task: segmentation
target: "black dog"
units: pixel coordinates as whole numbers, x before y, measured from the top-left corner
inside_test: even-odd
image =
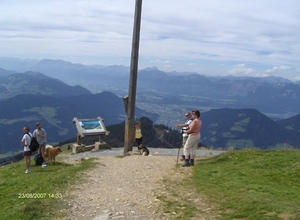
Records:
[[[141,143],[138,147],[138,149],[141,155],[146,156],[150,155],[149,154],[149,149],[145,146],[142,144]]]

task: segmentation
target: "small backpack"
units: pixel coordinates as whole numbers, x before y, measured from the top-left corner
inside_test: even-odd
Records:
[[[35,167],[36,166],[42,165],[43,161],[43,159],[41,155],[40,154],[36,154],[38,155],[35,155],[34,159],[35,163]]]
[[[31,140],[31,142],[29,146],[30,151],[34,152],[38,150],[39,146],[39,145],[35,137],[30,135],[29,133],[27,134],[30,136]]]

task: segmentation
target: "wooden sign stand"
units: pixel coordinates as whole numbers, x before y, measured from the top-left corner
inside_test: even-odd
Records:
[[[76,124],[75,125],[77,130],[77,143],[72,145],[72,149],[73,153],[77,153],[92,150],[98,150],[101,148],[110,148],[110,146],[104,142],[104,136],[105,136],[109,135],[109,131],[107,131],[105,126],[104,124],[104,120],[100,117],[96,117],[98,118],[90,119],[83,119],[73,118],[72,122]],[[82,139],[86,136],[99,136],[99,142],[95,142],[95,144],[90,146],[86,146],[82,144]]]

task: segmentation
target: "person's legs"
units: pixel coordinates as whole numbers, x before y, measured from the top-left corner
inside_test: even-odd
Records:
[[[38,152],[39,155],[42,155],[41,150],[41,145],[39,145]]]
[[[191,143],[189,142],[191,142],[190,138],[191,140],[190,136],[189,136],[185,143],[184,147],[183,148],[183,153],[186,159],[187,159],[190,153]]]
[[[188,166],[190,166],[189,157],[192,153],[192,148],[194,145],[195,140],[193,139],[195,139],[194,136],[189,135],[189,136],[184,146],[184,147],[185,163],[182,165],[183,167]]]
[[[188,136],[184,137],[183,136],[182,143],[182,159],[180,160],[185,160],[184,150],[184,146],[188,138]]]
[[[40,145],[39,149],[40,147],[40,154],[42,155],[43,161],[42,167],[45,167],[46,165],[46,158],[45,151],[46,143],[45,143],[41,145]]]
[[[191,155],[190,159],[194,159],[196,154],[196,149],[197,151],[198,144],[200,140],[200,135],[196,135],[198,136],[193,136],[194,138],[193,147],[192,145],[191,151]]]
[[[193,149],[198,143],[199,137],[197,136],[191,136],[191,134],[188,138],[186,143],[184,147],[185,163],[183,166],[188,166],[190,165],[189,156],[191,156],[192,165],[194,161]],[[193,159],[192,157],[193,155]]]
[[[25,156],[26,164],[26,168],[29,169],[30,169],[30,156]]]
[[[197,146],[198,146],[198,142],[196,141],[195,141],[191,149],[191,150],[190,165],[193,166],[194,166],[194,160],[196,152]]]
[[[24,160],[26,168],[27,170],[28,168],[27,161],[27,157],[28,156],[24,155]],[[24,151],[24,153],[25,153],[25,152]]]
[[[142,146],[142,138],[137,138],[139,139],[135,139],[135,140],[137,144],[137,150],[140,151],[141,154]]]
[[[193,145],[191,149],[191,152],[190,163],[192,167],[194,164],[194,160],[196,153],[196,149],[197,151],[198,144],[200,140],[200,134],[196,136],[194,136],[195,140],[194,138],[195,142],[194,141]]]
[[[24,155],[24,159],[26,167],[26,169],[25,173],[29,173],[30,171],[30,163],[31,155],[30,157],[31,153],[29,150],[28,152],[24,152],[23,155]]]
[[[135,140],[138,146],[140,146],[142,143],[142,138],[139,138],[135,139]]]

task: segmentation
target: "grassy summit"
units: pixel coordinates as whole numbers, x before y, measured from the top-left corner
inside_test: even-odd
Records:
[[[230,151],[218,156],[199,160],[194,167],[187,168],[177,167],[169,176],[165,177],[161,186],[163,190],[158,190],[159,207],[172,219],[202,219],[200,217],[208,219],[272,219],[300,219],[300,151],[292,150],[243,150],[241,151]],[[84,160],[74,165],[67,164],[60,162],[45,169],[33,166],[31,174],[24,174],[25,168],[24,161],[0,167],[0,219],[51,219],[65,216],[66,211],[69,207],[67,201],[71,199],[66,193],[66,189],[83,179],[83,173],[97,163],[92,160]],[[37,198],[30,198],[33,194]]]
[[[96,164],[93,159],[84,160],[76,165],[74,165],[58,162],[54,165],[49,165],[44,170],[41,166],[35,167],[32,160],[32,172],[28,174],[24,174],[25,166],[23,161],[16,163],[0,167],[0,215],[0,219],[8,219],[12,220],[17,219],[27,220],[32,219],[52,219],[56,217],[63,217],[65,212],[60,212],[65,210],[68,205],[65,201],[68,197],[66,194],[68,188],[72,185],[74,185],[79,182],[82,173]]]
[[[186,168],[179,166],[175,169],[175,173],[171,176],[163,178],[166,192],[158,194],[157,198],[162,201],[161,207],[164,213],[172,219],[182,220],[189,219],[245,219],[249,220],[278,219],[300,219],[300,151],[288,150],[244,150],[240,151],[229,151],[221,155],[208,158],[197,158],[197,162],[194,167]]]
[[[200,162],[195,166],[193,174],[193,182],[198,192],[209,196],[210,200],[214,203],[219,204],[218,208],[221,213],[222,219],[300,219],[300,151],[273,150],[268,151],[252,150],[246,150],[242,151],[230,151],[226,153]]]

